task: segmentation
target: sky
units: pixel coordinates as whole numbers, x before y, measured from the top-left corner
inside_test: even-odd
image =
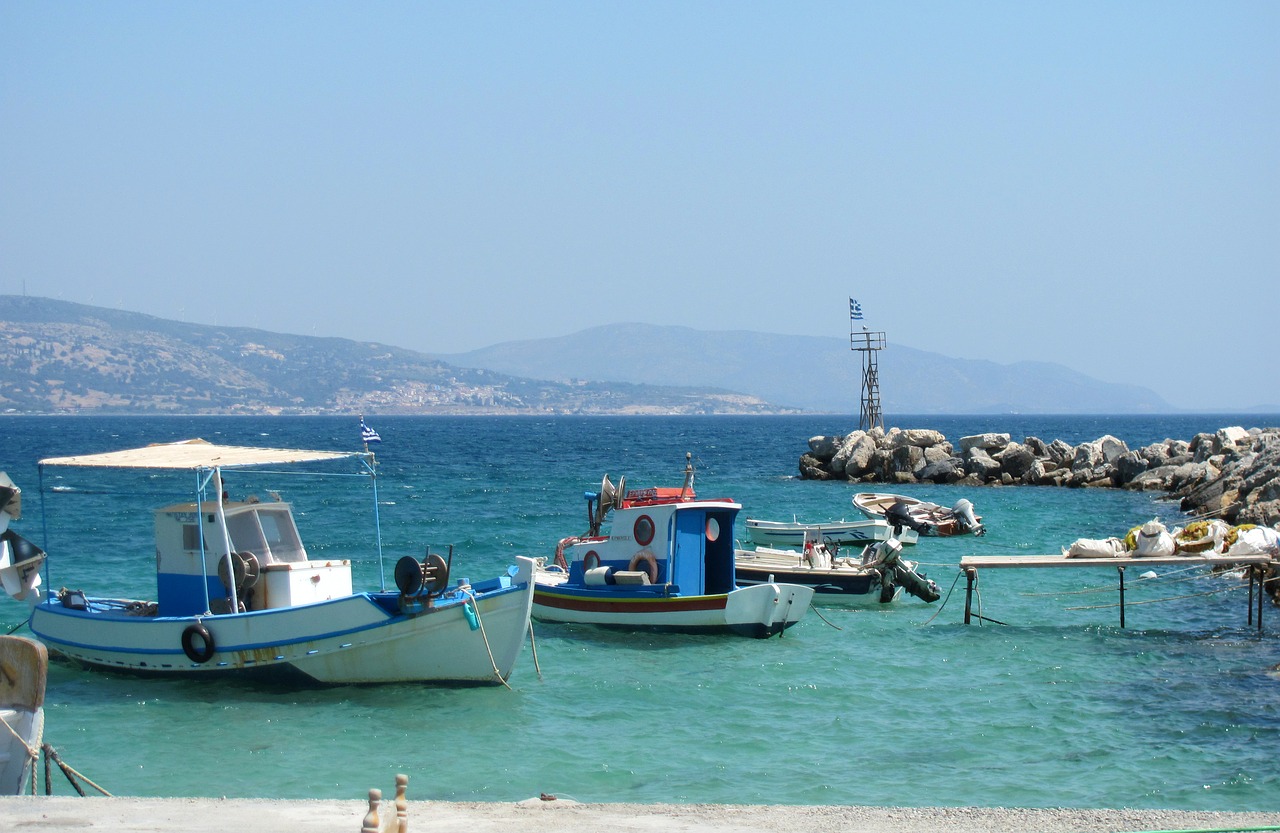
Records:
[[[1280,369],[1274,339],[1280,265],[1280,2],[661,2],[0,2],[0,293],[49,297],[200,323],[372,341],[438,354],[628,322],[847,338],[850,296],[888,341],[961,359],[1056,362],[1101,380],[1149,386],[1176,408],[1222,411],[1280,402]]]

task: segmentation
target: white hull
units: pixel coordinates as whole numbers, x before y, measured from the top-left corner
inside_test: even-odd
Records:
[[[241,672],[299,672],[322,683],[446,682],[499,684],[508,678],[525,641],[533,595],[532,559],[518,558],[519,568],[506,590],[480,594],[474,603],[478,616],[473,630],[462,601],[437,600],[434,606],[414,616],[390,612],[366,593],[313,604],[228,615],[192,617],[129,616],[125,611],[97,612],[102,600],[90,600],[89,612],[63,608],[54,597],[33,609],[31,628],[50,648],[68,658],[94,667],[160,675],[214,675]],[[208,660],[196,661],[184,649],[184,631],[202,625],[212,637],[214,649]]]
[[[750,540],[759,545],[799,549],[803,547],[806,540],[836,544],[840,546],[861,545],[887,540],[894,536],[892,526],[882,519],[868,519],[822,523],[776,522],[749,518],[745,522]],[[897,538],[904,545],[915,544],[918,539],[917,532],[905,529]]]
[[[688,632],[732,632],[761,637],[777,634],[799,621],[811,602],[813,589],[796,585],[772,584],[738,588],[729,593],[717,595],[663,597],[650,595],[646,598],[624,597],[615,592],[590,593],[566,588],[561,582],[538,583],[533,606],[533,618],[548,622],[587,624],[634,629],[652,629]]]
[[[47,679],[47,650],[37,642],[23,637],[4,635],[0,637],[0,719],[4,720],[0,728],[0,796],[14,796],[26,793],[35,769],[43,737],[44,719],[43,704]]]

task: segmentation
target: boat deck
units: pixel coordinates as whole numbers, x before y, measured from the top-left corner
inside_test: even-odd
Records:
[[[1118,571],[1120,626],[1125,628],[1125,573],[1127,567],[1142,567],[1199,565],[1213,567],[1247,567],[1249,576],[1248,621],[1250,625],[1254,624],[1255,607],[1257,628],[1261,632],[1264,591],[1263,583],[1267,569],[1274,558],[1267,554],[1243,555],[1226,555],[1218,553],[1205,553],[1168,556],[1096,558],[1068,557],[1064,555],[986,555],[961,557],[959,565],[967,580],[964,623],[970,625],[972,618],[987,619],[972,612],[972,601],[979,568],[1087,568],[1110,567]]]

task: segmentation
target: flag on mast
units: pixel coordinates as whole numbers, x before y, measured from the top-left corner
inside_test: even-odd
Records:
[[[360,429],[362,441],[366,444],[373,443],[380,443],[381,439],[378,433],[367,425],[364,420],[363,416],[360,417]]]
[[[849,299],[850,307],[850,312],[851,320],[855,321],[859,321],[863,320],[863,315],[862,308],[859,302],[852,298]]]

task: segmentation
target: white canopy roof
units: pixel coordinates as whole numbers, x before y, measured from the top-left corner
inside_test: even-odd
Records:
[[[39,465],[182,470],[243,467],[272,464],[284,464],[352,458],[372,455],[363,451],[342,452],[215,445],[200,438],[169,443],[154,444],[141,448],[96,454],[42,459]]]

